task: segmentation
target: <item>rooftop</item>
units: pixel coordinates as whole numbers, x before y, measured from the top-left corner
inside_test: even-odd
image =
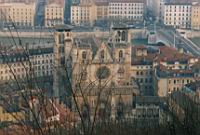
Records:
[[[56,31],[71,31],[73,28],[73,26],[69,25],[56,25],[55,28]]]
[[[64,7],[65,3],[65,0],[47,0],[47,5],[58,5],[62,7]]]
[[[157,56],[156,61],[159,62],[169,62],[173,63],[179,61],[183,62],[187,61],[192,58],[193,58],[195,57],[189,54],[184,53],[180,53],[179,51],[174,48],[165,46],[160,46],[162,47],[158,47],[160,48],[160,52]]]
[[[179,78],[192,77],[193,79],[194,75],[194,72],[190,69],[170,69],[165,66],[161,65],[160,64],[157,68],[156,73],[158,77],[162,78],[166,78],[170,77]]]
[[[144,3],[146,1],[142,0],[110,0],[110,2],[123,3]]]
[[[193,83],[186,84],[186,87],[195,92],[196,91],[200,89],[200,81],[195,81],[197,82],[191,82]]]
[[[134,102],[137,104],[159,104],[163,101],[162,100],[160,97],[156,96],[137,96],[134,98]]]
[[[108,6],[109,4],[109,0],[95,0],[95,5],[100,6]]]

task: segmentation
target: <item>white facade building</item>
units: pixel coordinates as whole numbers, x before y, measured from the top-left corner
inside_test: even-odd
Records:
[[[71,6],[71,23],[75,25],[82,25],[80,24],[88,25],[92,25],[94,22],[96,18],[95,5],[93,4],[87,3],[89,4],[76,4]]]
[[[162,13],[162,15],[163,23],[168,26],[173,26],[175,28],[190,28],[191,26],[191,7],[192,9],[191,3],[166,3],[164,6]]]
[[[17,78],[18,79],[25,79],[26,77],[30,77],[31,75],[34,77],[39,77],[52,76],[53,66],[54,55],[53,54],[53,48],[51,47],[47,47],[49,48],[44,48],[30,49],[29,52],[29,59],[26,54],[26,53],[21,50],[22,51],[18,52],[9,53],[0,57],[0,82],[12,81],[15,82]]]
[[[8,23],[12,24],[13,23],[17,26],[34,26],[35,14],[35,3],[25,4],[27,3],[2,3],[4,4],[0,4],[0,20],[4,23]]]
[[[56,25],[60,24],[64,24],[64,0],[63,3],[51,3],[46,5],[45,8],[45,27],[54,27]]]
[[[109,15],[110,19],[117,20],[121,19],[126,20],[135,20],[142,21],[144,17],[144,15],[145,3],[141,0],[110,0],[109,5]]]

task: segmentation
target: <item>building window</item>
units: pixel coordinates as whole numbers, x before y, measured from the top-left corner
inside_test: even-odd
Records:
[[[122,34],[122,41],[125,41],[126,37],[125,31],[123,31]]]
[[[174,80],[174,84],[176,84],[176,80]]]
[[[138,72],[137,70],[136,75],[139,75],[139,71]]]
[[[123,51],[121,49],[119,52],[119,61],[120,63],[123,59]]]
[[[83,51],[82,54],[82,59],[85,60],[86,60],[87,55],[86,51]]]
[[[105,53],[104,50],[101,50],[100,55],[101,62],[103,62],[105,57]]]

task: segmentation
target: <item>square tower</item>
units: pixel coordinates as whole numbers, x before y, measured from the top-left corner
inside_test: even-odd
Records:
[[[65,96],[67,93],[66,92],[67,82],[68,84],[71,80],[71,62],[72,60],[70,55],[71,55],[72,48],[73,42],[73,38],[71,30],[72,30],[72,27],[67,25],[60,25],[55,27],[55,36],[54,55],[54,63],[53,88],[53,97],[56,99],[60,99],[60,97]]]

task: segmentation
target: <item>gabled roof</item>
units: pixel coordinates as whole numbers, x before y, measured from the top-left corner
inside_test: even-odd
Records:
[[[99,46],[96,53],[93,58],[93,62],[97,60],[98,59],[99,61],[99,56],[96,55],[99,54],[102,49],[102,48],[106,48],[104,50],[107,52],[104,52],[108,54],[107,59],[110,59],[113,63],[113,52],[112,48],[109,47],[107,43],[103,42],[102,42],[100,46],[99,44]]]
[[[75,42],[75,46],[80,49],[91,49],[93,53],[93,59],[94,57],[95,56],[98,49],[98,45],[94,38],[90,36],[91,37],[83,37],[75,38],[74,40]]]

